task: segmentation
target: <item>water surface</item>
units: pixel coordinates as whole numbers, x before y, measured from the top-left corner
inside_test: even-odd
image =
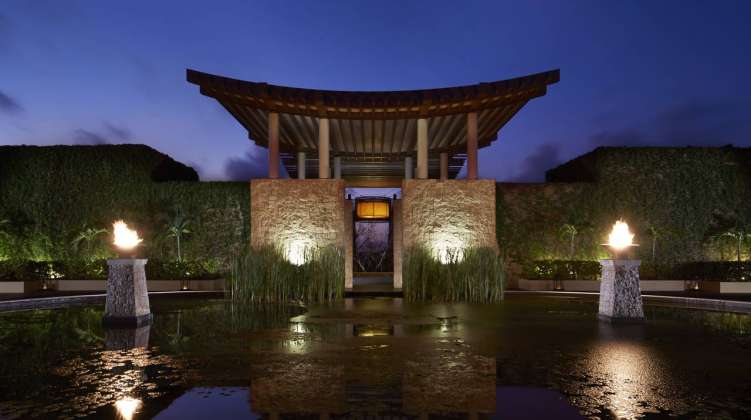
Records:
[[[515,295],[496,305],[442,304],[410,304],[394,298],[353,299],[311,307],[233,305],[221,300],[152,299],[153,325],[134,330],[106,330],[101,327],[101,306],[0,313],[0,418],[44,417],[143,418],[176,419],[205,418],[316,417],[324,415],[340,418],[373,416],[451,418],[655,418],[680,416],[692,418],[751,418],[751,315],[646,306],[646,325],[615,326],[597,321],[595,300]]]

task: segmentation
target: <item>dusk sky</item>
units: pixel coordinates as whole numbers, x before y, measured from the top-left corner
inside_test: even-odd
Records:
[[[144,143],[196,168],[203,179],[243,179],[263,172],[265,149],[255,148],[242,127],[215,100],[200,95],[197,87],[184,81],[186,67],[246,80],[301,87],[343,90],[391,90],[443,87],[503,79],[560,68],[561,82],[550,87],[546,96],[531,101],[500,133],[498,141],[480,151],[480,177],[508,180],[541,181],[545,170],[600,145],[722,145],[751,146],[751,84],[746,80],[751,72],[751,2],[627,1],[486,1],[293,1],[135,1],[1,0],[0,5],[0,144],[63,144]]]

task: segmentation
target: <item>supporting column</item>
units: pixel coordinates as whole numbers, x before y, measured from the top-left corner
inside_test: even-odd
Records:
[[[298,152],[297,155],[297,175],[298,179],[305,179],[306,177],[306,153],[304,152]]]
[[[639,272],[640,260],[607,259],[600,261],[602,269],[602,278],[600,287],[599,310],[599,318],[611,322],[644,322],[644,315],[639,283],[640,279]]]
[[[412,179],[413,177],[413,166],[414,168],[413,159],[411,156],[407,156],[406,158],[405,156],[405,161],[404,165],[405,167],[405,171],[404,178],[407,179]]]
[[[149,323],[151,319],[149,300],[146,281],[145,269],[146,259],[123,258],[107,260],[108,268],[108,275],[105,307],[103,323],[107,326],[135,327]]]
[[[334,156],[334,178],[337,179],[341,179],[342,177],[342,159],[340,156],[336,156],[335,158]]]
[[[326,118],[319,118],[319,142],[318,146],[319,152],[319,179],[326,179],[330,178],[329,149],[329,120]]]
[[[269,112],[268,117],[268,135],[269,163],[268,161],[269,171],[268,177],[271,179],[278,179],[279,177],[280,164],[279,155],[279,114],[274,112]]]
[[[467,114],[467,179],[472,180],[476,180],[478,177],[477,152],[478,148],[478,129],[477,112],[471,112]]]
[[[448,154],[447,152],[444,152],[440,153],[440,180],[444,181],[449,179],[448,178]]]
[[[403,242],[402,211],[402,199],[394,199],[392,202],[392,237],[393,259],[393,289],[402,289],[403,285],[403,275],[402,277],[403,265],[402,259],[403,251]]]
[[[423,118],[419,118],[417,121],[417,179],[428,179],[428,126],[427,119]]]

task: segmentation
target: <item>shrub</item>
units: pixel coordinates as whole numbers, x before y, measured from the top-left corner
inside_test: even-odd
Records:
[[[250,302],[285,302],[294,301],[319,302],[339,299],[343,296],[344,282],[344,252],[336,247],[325,247],[307,250],[304,259],[305,263],[298,266],[287,261],[282,250],[272,247],[265,247],[257,250],[249,249],[233,261],[229,281],[228,293],[233,301]]]
[[[601,266],[599,261],[579,260],[542,260],[538,261],[533,261],[522,264],[522,270],[524,278],[535,280],[539,279],[552,280],[595,280],[599,279],[601,272]]]
[[[60,261],[0,261],[0,281],[56,280],[61,279],[90,280],[101,280],[107,278],[108,269],[106,260],[88,261],[84,260]],[[213,261],[185,261],[181,262],[171,261],[149,260],[146,266],[146,273],[147,279],[156,280],[177,280],[210,279],[222,278],[222,274]]]
[[[462,255],[453,255],[449,257],[449,262],[445,264],[435,259],[428,249],[421,247],[406,249],[403,268],[403,286],[404,298],[409,301],[422,301],[427,300],[447,302],[463,301],[480,303],[497,302],[503,299],[503,288],[505,277],[504,265],[501,258],[493,248],[471,248],[465,249]]]

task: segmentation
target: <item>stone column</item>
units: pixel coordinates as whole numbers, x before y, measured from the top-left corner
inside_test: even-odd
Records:
[[[334,156],[334,178],[337,179],[341,179],[342,177],[342,159],[340,156],[336,156],[335,158]]]
[[[402,257],[403,253],[402,227],[401,200],[395,198],[392,202],[392,220],[391,218],[392,228],[393,268],[393,289],[402,289],[403,285],[403,279],[402,275],[403,267]]]
[[[418,118],[417,123],[417,179],[428,179],[428,123],[426,118]]]
[[[644,315],[639,283],[640,279],[639,272],[640,260],[607,259],[600,261],[602,268],[602,278],[600,287],[599,308],[599,318],[611,322],[644,322]]]
[[[477,163],[478,157],[477,155],[478,151],[478,127],[477,112],[471,112],[467,114],[467,179],[474,180],[478,178],[478,167]]]
[[[345,244],[345,290],[350,290],[353,288],[354,252],[354,243],[353,206],[353,200],[344,200],[344,207],[345,237]]]
[[[306,177],[306,153],[304,152],[298,152],[297,155],[297,175],[298,179],[305,179]]]
[[[326,118],[319,118],[319,140],[318,144],[319,154],[319,179],[326,179],[330,178],[330,171],[329,156],[330,152],[329,137],[329,120]]]
[[[444,152],[440,153],[440,180],[444,181],[449,179],[448,178],[448,154],[447,152]]]
[[[108,274],[105,310],[103,324],[110,326],[134,327],[150,323],[151,317],[145,271],[146,259],[123,258],[108,260]]]
[[[405,173],[404,178],[407,179],[412,179],[413,177],[413,159],[411,156],[407,156],[404,161],[404,165]]]
[[[269,175],[268,175],[270,179],[278,179],[280,175],[279,144],[279,114],[274,112],[268,112],[268,131]]]

